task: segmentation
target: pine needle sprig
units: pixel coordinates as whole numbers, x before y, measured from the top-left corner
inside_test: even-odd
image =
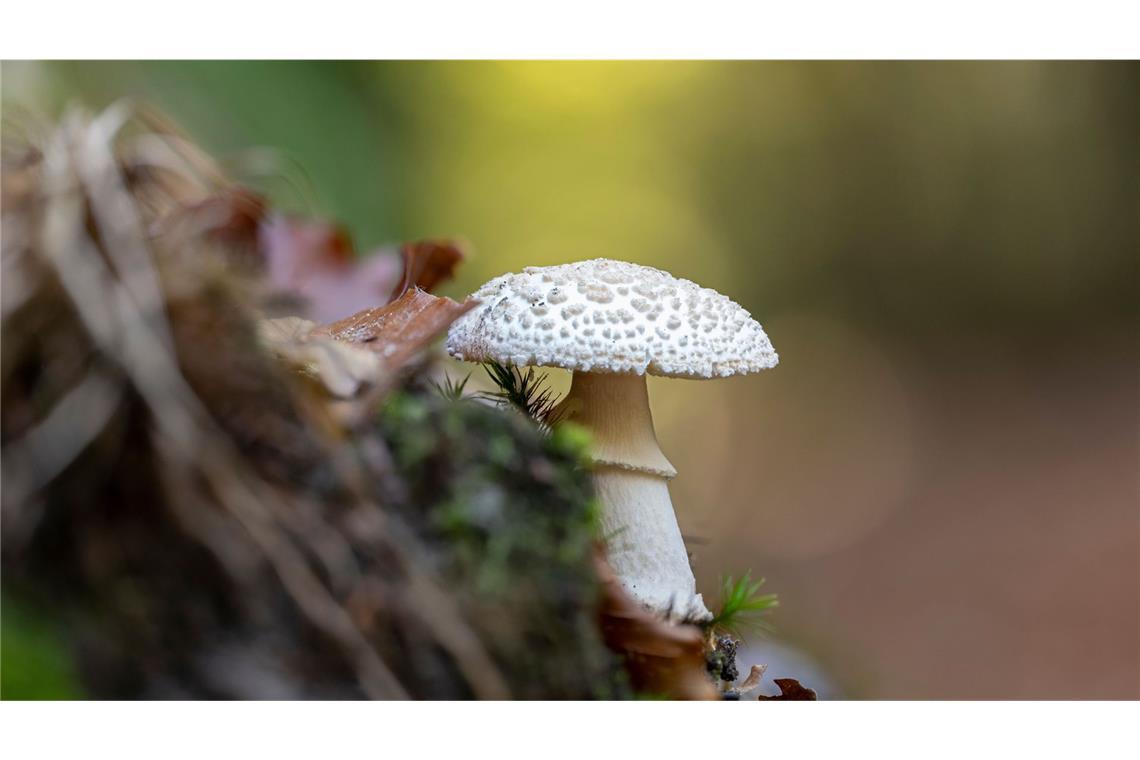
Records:
[[[559,420],[560,412],[557,408],[560,399],[546,383],[546,375],[537,373],[533,367],[529,367],[524,371],[515,367],[510,367],[494,362],[484,363],[484,369],[498,390],[484,393],[483,397],[514,408],[529,417],[545,429],[552,427]]]
[[[441,397],[449,401],[459,401],[463,399],[466,386],[470,378],[470,372],[461,380],[456,380],[449,375],[445,375],[442,382],[433,382],[432,385]]]
[[[771,628],[762,618],[772,609],[779,605],[777,594],[758,594],[766,579],[752,580],[750,571],[737,581],[731,575],[722,579],[722,592],[720,608],[708,624],[710,628],[721,629],[740,637],[745,630],[770,632]]]

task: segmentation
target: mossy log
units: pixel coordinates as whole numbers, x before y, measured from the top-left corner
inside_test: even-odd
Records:
[[[522,416],[472,401],[447,399],[428,383],[432,353],[419,352],[354,399],[329,400],[323,389],[266,350],[256,328],[266,304],[231,240],[199,225],[163,224],[225,190],[207,166],[174,174],[126,152],[122,124],[109,128],[105,115],[95,121],[76,115],[38,142],[4,146],[2,429],[4,468],[2,551],[5,606],[16,604],[56,631],[85,696],[122,698],[579,698],[628,696],[625,674],[599,633],[594,506],[579,447],[566,436],[546,435]],[[5,659],[19,657],[20,636],[5,636]]]

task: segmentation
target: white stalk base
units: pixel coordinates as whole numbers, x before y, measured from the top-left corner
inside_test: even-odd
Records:
[[[593,476],[596,492],[603,506],[601,521],[603,535],[606,539],[608,560],[616,575],[629,594],[644,605],[674,620],[703,620],[712,616],[696,589],[695,579],[674,513],[666,480],[656,475],[599,464]]]

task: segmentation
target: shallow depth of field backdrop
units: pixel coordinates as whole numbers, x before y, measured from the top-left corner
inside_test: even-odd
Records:
[[[24,105],[53,116],[72,99],[98,108],[122,96],[140,97],[164,109],[241,176],[286,205],[343,220],[363,254],[383,242],[450,234],[469,239],[476,254],[443,292],[460,297],[502,271],[604,256],[653,265],[730,295],[762,321],[782,359],[775,371],[712,383],[650,379],[650,392],[662,446],[681,472],[672,490],[702,591],[714,599],[719,575],[753,569],[781,599],[775,635],[818,664],[842,695],[871,698],[1140,698],[1140,548],[1137,333],[1140,71],[1134,64],[1000,63],[4,63],[5,116]]]

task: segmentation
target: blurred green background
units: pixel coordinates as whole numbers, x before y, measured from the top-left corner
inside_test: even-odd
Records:
[[[5,114],[23,106],[52,115],[75,99],[97,108],[124,96],[145,99],[169,113],[239,176],[271,193],[280,205],[344,221],[362,252],[395,240],[456,235],[469,240],[476,254],[445,292],[458,297],[505,270],[605,256],[656,266],[732,296],[763,323],[782,359],[779,368],[759,376],[706,383],[653,379],[650,390],[663,447],[680,471],[672,492],[703,591],[714,599],[719,575],[753,569],[782,597],[776,631],[847,696],[905,698],[1140,697],[1140,530],[1137,306],[1140,69],[1132,63],[461,62],[447,63],[306,62],[4,63]],[[757,662],[778,658],[773,639],[752,642]]]

